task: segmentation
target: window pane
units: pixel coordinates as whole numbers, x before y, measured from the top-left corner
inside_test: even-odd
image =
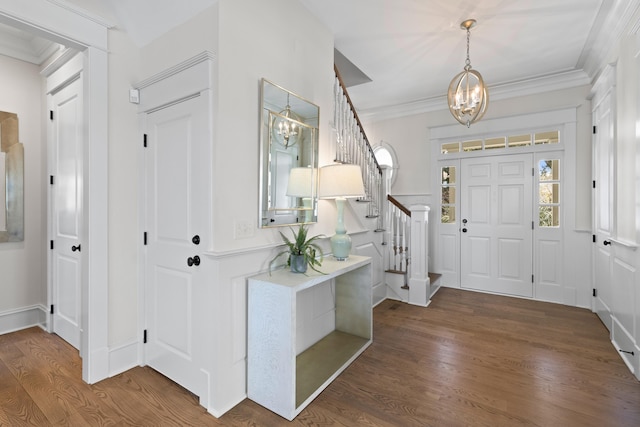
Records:
[[[456,194],[455,187],[442,187],[442,200],[441,202],[443,205],[448,204],[455,204],[456,198]]]
[[[444,185],[448,185],[455,184],[456,182],[456,171],[454,166],[449,166],[447,167],[443,167],[441,177],[442,175],[442,184]]]
[[[467,152],[474,151],[482,150],[482,140],[476,140],[472,141],[466,141],[462,143],[463,151]]]
[[[559,206],[539,206],[539,227],[559,227],[560,224],[559,219]]]
[[[455,213],[455,206],[442,206],[441,219],[441,223],[447,224],[448,223],[454,223],[456,222]]]
[[[559,131],[551,131],[549,132],[543,132],[535,134],[534,139],[536,145],[541,144],[557,144],[559,141]]]
[[[518,135],[516,136],[509,136],[508,139],[508,143],[509,147],[526,146],[530,145],[531,143],[531,135]]]
[[[506,138],[502,137],[498,138],[494,138],[486,139],[485,142],[485,150],[492,149],[505,148],[506,144]]]
[[[539,185],[539,204],[546,204],[559,203],[559,183],[543,183]]]
[[[559,180],[559,160],[539,160],[539,181],[555,181]]]
[[[441,152],[442,154],[453,153],[458,153],[460,150],[459,146],[459,142],[454,142],[456,143],[448,143],[442,144],[441,148]]]
[[[376,160],[380,166],[386,166],[393,167],[393,159],[389,151],[384,147],[377,147],[374,149],[374,153]]]

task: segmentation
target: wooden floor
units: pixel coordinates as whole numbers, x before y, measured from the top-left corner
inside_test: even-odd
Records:
[[[588,310],[444,288],[440,290],[427,309],[390,301],[382,302],[374,311],[374,343],[337,379],[291,423],[246,399],[218,420],[198,405],[196,397],[149,368],[136,368],[91,386],[81,382],[81,362],[75,350],[56,336],[35,328],[0,336],[0,426],[48,425],[97,426],[268,426],[293,425],[318,426],[519,426],[640,426],[640,384],[627,369],[609,341],[607,331],[594,314]]]

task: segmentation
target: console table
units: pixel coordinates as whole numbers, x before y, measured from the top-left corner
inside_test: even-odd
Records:
[[[372,275],[371,258],[351,255],[345,262],[326,257],[320,269],[325,275],[309,269],[306,274],[296,274],[284,269],[248,278],[248,339],[247,394],[250,399],[289,420],[293,419],[372,343]],[[303,352],[296,354],[296,336],[297,294],[302,291],[332,280],[335,287],[335,329]]]

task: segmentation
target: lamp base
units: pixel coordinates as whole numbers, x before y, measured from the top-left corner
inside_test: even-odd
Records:
[[[332,252],[335,259],[339,261],[343,261],[347,259],[349,255],[351,248],[352,244],[350,236],[346,233],[342,234],[337,233],[330,238],[330,243]]]

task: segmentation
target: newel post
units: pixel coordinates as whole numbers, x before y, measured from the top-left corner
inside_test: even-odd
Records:
[[[411,258],[410,263],[409,292],[409,303],[415,305],[424,306],[428,306],[430,302],[430,282],[428,274],[428,260],[429,256],[428,252],[429,234],[428,218],[430,207],[423,205],[410,205],[411,217],[411,225],[410,246],[409,253]]]

